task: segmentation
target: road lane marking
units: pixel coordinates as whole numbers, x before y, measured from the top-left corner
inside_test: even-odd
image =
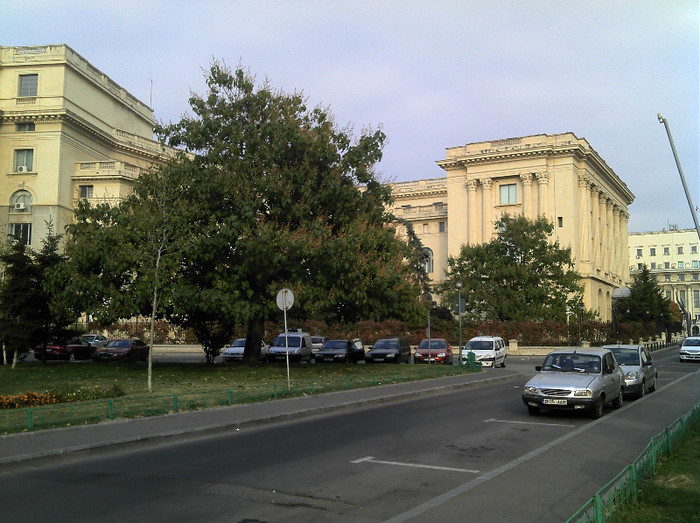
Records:
[[[479,470],[464,469],[429,465],[397,462],[378,460],[371,456],[367,456],[350,462],[354,464],[367,463],[372,463],[396,466],[419,468],[423,468],[437,470],[468,473],[479,474]]]
[[[526,422],[527,421],[504,420],[492,419],[488,419],[483,421],[486,423],[494,422],[499,423],[520,424],[531,425],[535,425],[550,426],[563,427],[574,428],[575,425],[564,424],[554,423],[546,423],[530,421]]]

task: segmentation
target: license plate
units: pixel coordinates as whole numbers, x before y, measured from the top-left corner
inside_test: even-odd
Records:
[[[565,399],[543,399],[543,404],[556,405],[567,405],[567,400]]]
[[[374,359],[377,361],[382,361],[385,359],[382,357],[375,357]]]

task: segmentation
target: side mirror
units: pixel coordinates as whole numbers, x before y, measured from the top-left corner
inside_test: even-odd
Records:
[[[535,365],[535,369],[537,372],[541,371],[542,367],[541,365],[537,365],[536,367]]]

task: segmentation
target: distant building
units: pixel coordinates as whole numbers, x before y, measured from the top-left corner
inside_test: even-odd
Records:
[[[542,215],[554,224],[554,237],[563,248],[571,247],[576,270],[581,276],[586,308],[596,310],[604,322],[612,318],[612,293],[614,289],[627,286],[629,282],[627,243],[629,214],[628,207],[634,200],[634,195],[584,138],[578,138],[572,132],[552,135],[538,135],[469,144],[447,149],[445,159],[437,162],[447,173],[446,178],[392,184],[395,216],[409,221],[431,257],[427,267],[429,275],[435,283],[443,282],[449,256],[457,256],[463,244],[478,244],[490,241],[497,235],[493,224],[504,214],[521,215],[533,220]]]
[[[62,233],[71,220],[77,199],[87,199],[93,202],[115,202],[129,194],[134,181],[141,171],[164,158],[159,144],[153,140],[154,112],[66,45],[47,45],[27,47],[0,47],[0,165],[4,174],[0,186],[0,227],[37,249],[46,233],[46,221],[53,223],[54,232]]]
[[[671,229],[656,232],[634,233],[629,234],[629,260],[631,273],[636,274],[646,265],[656,280],[663,294],[666,298],[679,304],[687,313],[686,321],[690,324],[692,333],[697,335],[700,330],[700,255],[699,250],[700,242],[696,229]]]

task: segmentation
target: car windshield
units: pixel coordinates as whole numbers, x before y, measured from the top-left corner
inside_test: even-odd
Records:
[[[464,348],[475,350],[491,350],[494,344],[490,341],[482,340],[470,340]]]
[[[638,349],[634,348],[621,348],[617,347],[611,349],[614,354],[617,361],[620,365],[633,365],[637,366],[640,365],[639,353]]]
[[[396,341],[387,339],[385,340],[378,340],[373,346],[374,349],[392,349],[396,348]]]
[[[131,344],[130,340],[115,340],[108,343],[106,347],[119,348],[129,348]]]
[[[688,338],[684,340],[683,345],[686,346],[700,346],[700,338]]]
[[[323,348],[326,349],[347,349],[349,343],[345,340],[329,340],[324,344]]]
[[[316,337],[318,336],[310,338],[312,339],[312,343],[323,343],[324,339],[323,337]]]
[[[245,339],[237,339],[229,346],[234,347],[245,347]]]
[[[601,358],[597,355],[572,353],[556,353],[549,355],[546,359],[542,368],[543,371],[567,372],[590,373],[599,373],[601,368]]]
[[[84,335],[80,337],[87,342],[91,342],[95,340],[97,336],[93,335]]]
[[[285,336],[284,335],[280,336],[277,336],[274,340],[272,345],[279,347],[286,347],[284,346],[293,347],[301,347],[301,338],[298,336],[288,336],[286,337],[288,341],[287,345],[285,343]]]
[[[430,341],[430,349],[445,349],[447,345],[445,341],[446,340],[434,339]],[[422,340],[419,346],[419,349],[426,350],[428,349],[428,340]]]

